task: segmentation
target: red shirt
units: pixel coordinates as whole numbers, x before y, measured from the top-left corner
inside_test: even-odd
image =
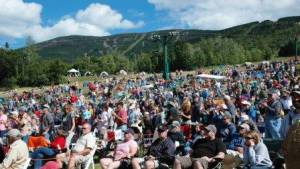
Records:
[[[88,88],[92,91],[96,90],[96,86],[92,83],[89,83],[88,86]]]
[[[127,124],[127,120],[128,116],[127,115],[127,111],[124,110],[126,109],[121,109],[121,110],[117,112],[117,115],[123,120],[120,120],[116,118],[116,122],[118,126],[125,124]]]
[[[34,113],[39,119],[41,116],[41,112],[39,111],[35,111]]]
[[[71,95],[70,102],[73,103],[77,102],[78,99],[77,96],[73,95],[72,97]]]
[[[50,147],[54,149],[58,149],[58,144],[62,150],[65,146],[65,138],[61,136],[57,136],[57,138],[56,136],[52,142],[51,141]]]

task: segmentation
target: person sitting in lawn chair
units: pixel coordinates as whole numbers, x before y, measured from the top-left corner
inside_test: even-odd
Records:
[[[159,138],[154,141],[149,148],[147,155],[143,158],[133,158],[131,163],[133,169],[139,169],[141,168],[141,164],[144,164],[144,168],[147,169],[153,169],[157,168],[161,165],[164,164],[168,165],[172,165],[174,160],[175,146],[172,140],[167,136],[168,130],[168,126],[166,125],[160,125],[158,128],[158,132]]]
[[[42,159],[45,159],[55,157],[59,152],[65,148],[65,139],[67,135],[67,133],[60,129],[56,131],[57,135],[54,139],[50,144],[49,147],[40,147],[33,151],[32,155],[31,153],[31,158],[37,160],[34,160],[34,169],[40,169],[42,165]]]
[[[185,139],[183,133],[181,131],[180,127],[180,123],[177,121],[173,121],[171,125],[169,125],[169,129],[168,136],[174,143],[176,148],[176,150],[175,154],[179,154],[183,152],[184,150],[184,145]]]
[[[62,167],[64,163],[68,165],[68,169],[73,169],[78,166],[79,166],[84,163],[90,158],[91,158],[91,154],[92,150],[96,147],[96,139],[93,135],[91,131],[91,125],[87,123],[84,123],[82,127],[82,131],[83,135],[78,139],[75,145],[71,150],[71,152],[70,152],[59,154],[56,156],[59,166]]]
[[[255,131],[249,131],[244,135],[245,139],[245,144],[243,152],[243,164],[245,169],[271,169],[272,165],[272,162],[269,155],[269,152],[266,146],[263,142],[260,137],[260,134]]]
[[[17,129],[10,129],[7,134],[7,138],[9,146],[9,150],[4,159],[0,164],[0,168],[3,169],[22,169],[28,159],[29,155],[29,152],[25,142],[24,143],[21,139],[21,134],[19,130]]]
[[[181,156],[176,158],[174,164],[173,169],[189,168],[193,166],[193,167],[199,169],[207,169],[213,164],[216,162],[223,160],[225,155],[226,150],[225,146],[222,142],[221,140],[216,138],[217,128],[213,125],[207,125],[203,130],[204,134],[203,132],[204,137],[197,140],[192,146],[192,148],[190,156]]]
[[[116,169],[120,167],[121,165],[125,165],[129,164],[127,160],[130,159],[136,155],[138,149],[138,145],[136,141],[134,141],[134,133],[133,129],[129,128],[124,133],[124,142],[117,145],[117,146],[114,152],[113,157],[104,158],[100,160],[100,164],[102,169]]]

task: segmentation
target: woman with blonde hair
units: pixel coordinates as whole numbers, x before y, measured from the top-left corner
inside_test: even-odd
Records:
[[[189,99],[190,98],[185,97],[187,98],[184,98],[181,108],[182,108],[182,112],[181,114],[183,122],[187,122],[191,120],[191,103]]]
[[[260,134],[255,131],[249,131],[244,135],[245,139],[245,144],[243,156],[244,156],[243,160],[245,169],[270,169],[272,166],[272,162],[270,159],[269,153],[267,148],[265,144],[263,142],[260,136]]]

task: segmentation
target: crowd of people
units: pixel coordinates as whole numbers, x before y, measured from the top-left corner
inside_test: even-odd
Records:
[[[0,140],[1,148],[0,169],[22,169],[30,158],[32,168],[37,169],[74,168],[86,166],[89,160],[99,156],[99,162],[102,169],[130,168],[137,169],[171,168],[178,169],[185,168],[206,169],[221,165],[226,168],[226,160],[230,161],[229,168],[265,169],[272,168],[274,164],[270,156],[270,149],[265,142],[269,140],[279,141],[286,140],[281,150],[286,162],[296,157],[287,153],[291,148],[293,141],[289,140],[289,128],[300,119],[300,79],[297,75],[295,61],[261,64],[257,66],[241,67],[230,66],[206,72],[197,72],[198,75],[204,73],[226,77],[222,79],[204,78],[197,78],[197,75],[184,75],[179,70],[167,81],[154,75],[139,75],[135,78],[110,78],[97,82],[85,82],[81,85],[77,84],[69,84],[50,87],[41,92],[33,90],[20,93],[11,92],[8,98],[1,102],[0,109]]]

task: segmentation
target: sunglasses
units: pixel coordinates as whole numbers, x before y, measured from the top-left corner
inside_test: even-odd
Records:
[[[254,139],[252,137],[245,137],[246,140]]]

